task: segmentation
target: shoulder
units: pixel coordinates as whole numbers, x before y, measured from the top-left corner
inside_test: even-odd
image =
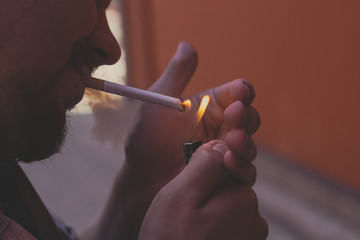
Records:
[[[7,240],[7,239],[16,240],[35,240],[37,239],[17,223],[6,216],[0,211],[0,239]]]

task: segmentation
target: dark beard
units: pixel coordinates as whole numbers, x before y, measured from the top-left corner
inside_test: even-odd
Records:
[[[6,86],[6,90],[10,106],[11,111],[15,111],[12,115],[16,117],[11,129],[16,129],[20,136],[17,136],[16,142],[13,141],[12,132],[8,130],[6,125],[1,122],[0,130],[1,134],[0,139],[0,154],[8,158],[15,159],[19,161],[28,163],[45,159],[50,157],[61,150],[65,137],[67,128],[65,114],[65,110],[62,103],[58,100],[53,83],[40,86],[36,84],[25,84],[33,79],[24,79],[29,77],[34,78],[36,76],[39,80],[39,75],[29,74],[26,77],[22,76],[20,85],[19,83],[20,79],[13,79],[10,85]],[[49,83],[48,79],[42,78],[44,83]],[[13,97],[14,101],[10,101]]]
[[[23,141],[21,154],[17,156],[17,160],[19,161],[28,163],[41,160],[48,158],[57,153],[61,151],[66,135],[67,125],[64,119],[64,116],[59,114],[59,113],[55,107],[50,107],[44,111],[43,109],[36,109],[29,113],[24,121],[23,131],[24,133],[24,141]]]

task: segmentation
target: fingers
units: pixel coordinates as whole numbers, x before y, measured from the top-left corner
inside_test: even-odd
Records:
[[[238,239],[240,235],[243,239],[266,239],[268,232],[268,228],[266,223],[259,213],[258,208],[258,202],[256,194],[252,188],[246,185],[234,181],[232,184],[218,188],[207,202],[205,202],[201,210],[205,220],[217,218],[216,226],[211,226],[211,221],[207,222],[207,227],[219,228],[223,227],[221,223],[223,223],[227,226],[232,226],[232,228],[228,228],[227,231],[222,232],[221,238],[226,239]],[[214,239],[218,239],[215,236]]]
[[[236,182],[231,182],[230,184],[224,185],[216,190],[204,205],[204,211],[211,211],[211,213],[217,215],[221,215],[225,214],[230,218],[229,214],[235,216],[239,215],[239,211],[244,215],[250,213],[254,213],[258,214],[258,203],[257,196],[253,189],[249,186],[242,183]],[[224,212],[223,206],[227,206],[226,210],[229,212]],[[241,206],[241,208],[238,207]]]
[[[243,160],[238,157],[230,151],[229,151],[225,154],[224,158],[224,162],[227,171],[230,176],[250,186],[254,186],[256,179],[256,168],[252,163]]]
[[[224,112],[224,121],[232,128],[240,128],[244,127],[247,117],[247,109],[245,105],[240,101],[235,101],[226,108]]]
[[[153,239],[240,239],[253,239],[262,240],[266,239],[268,232],[268,228],[266,223],[259,213],[257,197],[252,188],[242,183],[234,181],[224,182],[219,180],[218,184],[215,188],[211,187],[211,193],[202,201],[195,205],[188,201],[190,195],[201,191],[200,187],[208,188],[205,181],[200,185],[196,185],[199,181],[201,182],[205,172],[197,172],[201,166],[193,163],[202,161],[202,154],[214,150],[213,155],[217,152],[221,156],[227,149],[226,145],[215,145],[211,146],[207,145],[200,150],[196,161],[191,162],[193,168],[190,172],[190,165],[184,169],[182,173],[186,171],[197,174],[202,175],[197,178],[193,178],[193,183],[188,182],[184,185],[180,184],[192,176],[186,175],[180,175],[163,188],[157,195],[149,208],[142,224],[139,239],[148,239],[149,235]],[[201,164],[207,164],[211,165],[214,163],[210,158]],[[205,180],[208,180],[214,172],[211,172]],[[215,171],[216,174],[223,171]],[[180,187],[173,187],[178,184]],[[174,184],[175,180],[179,183]]]
[[[176,97],[180,97],[181,94],[190,80],[196,68],[198,60],[196,51],[192,45],[185,42],[179,44],[176,52],[170,61],[166,69],[163,74],[154,84],[150,89],[151,90],[160,93]]]
[[[237,79],[233,81],[222,85],[214,89],[214,91],[215,97],[220,106],[224,108],[228,107],[232,102],[237,101],[241,101],[245,104],[248,105],[252,103],[255,97],[255,91],[253,85],[248,81],[244,79]]]
[[[222,180],[225,170],[223,159],[224,154],[230,149],[223,142],[215,140],[208,143],[204,144],[195,152],[186,168],[171,182],[170,188],[183,195],[182,200],[197,205],[202,203],[212,193]]]
[[[256,147],[254,142],[251,138],[245,131],[244,129],[231,129],[227,134],[225,138],[225,140],[228,145],[235,155],[243,160],[250,162],[254,160],[257,154],[257,152]]]
[[[260,116],[256,109],[251,106],[244,105],[241,101],[235,101],[226,108],[224,112],[224,119],[225,123],[229,125],[232,128],[245,128],[248,134],[252,135],[256,132],[260,125]]]
[[[224,162],[226,169],[230,176],[238,180],[251,186],[255,183],[256,179],[256,170],[255,166],[251,163],[255,158],[257,154],[256,146],[254,142],[244,129],[231,129],[225,137],[225,141],[228,145],[231,151],[227,152],[224,157]]]
[[[245,128],[250,136],[254,134],[258,129],[261,123],[260,116],[258,112],[255,108],[251,106],[247,106],[246,110],[247,114],[246,115]]]
[[[251,163],[255,158],[257,153],[255,144],[250,136],[256,132],[260,125],[260,117],[256,109],[244,103],[251,103],[255,96],[255,92],[251,84],[244,80],[236,80],[231,83],[230,91],[228,91],[229,99],[236,99],[227,106],[224,112],[224,121],[229,127],[229,128],[225,136],[225,140],[231,150],[224,155],[224,162],[226,169],[230,176],[238,180],[251,186],[255,183],[256,177],[256,167]],[[245,93],[244,88],[249,91]]]

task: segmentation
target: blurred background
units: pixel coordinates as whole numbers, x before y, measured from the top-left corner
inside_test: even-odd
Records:
[[[118,38],[123,51],[121,61],[114,66],[101,68],[95,73],[99,77],[145,89],[151,85],[162,73],[180,41],[191,42],[198,51],[199,61],[198,69],[183,96],[187,96],[238,78],[246,78],[255,85],[257,96],[254,104],[262,116],[262,126],[254,137],[260,150],[255,163],[258,169],[258,180],[254,188],[258,195],[261,213],[269,223],[270,231],[268,239],[279,240],[343,239],[347,240],[360,239],[360,126],[359,96],[360,80],[360,2],[356,0],[301,1],[269,0],[207,0],[169,1],[113,0],[108,11],[108,17],[113,31]],[[123,158],[122,146],[138,105],[136,101],[104,96],[99,103],[88,97],[72,112],[70,133],[62,154],[42,163],[23,166],[50,210],[81,232],[96,222],[111,187],[113,177]],[[91,112],[89,103],[95,111]]]

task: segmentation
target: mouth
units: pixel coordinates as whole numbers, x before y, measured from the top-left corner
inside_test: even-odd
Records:
[[[68,83],[66,89],[71,92],[64,93],[67,97],[65,102],[65,106],[68,110],[72,108],[78,103],[82,100],[85,90],[86,84],[86,80],[91,77],[92,73],[97,66],[102,65],[97,63],[97,59],[93,52],[89,47],[84,39],[80,39],[73,47],[73,49],[69,61],[72,73]]]
[[[85,64],[74,64],[75,69],[77,70],[80,75],[84,78],[86,78],[90,77],[92,72],[93,72],[93,68]]]
[[[86,80],[90,77],[92,72],[92,68],[84,64],[73,64],[70,71],[70,75],[68,75],[64,89],[64,106],[67,110],[71,110],[77,104],[81,101],[84,95],[85,89],[85,84]]]
[[[69,61],[77,71],[82,77],[86,78],[90,77],[93,71],[98,65],[96,62],[96,55],[94,55],[93,50],[91,50],[83,38],[74,45],[72,54],[71,55]]]

